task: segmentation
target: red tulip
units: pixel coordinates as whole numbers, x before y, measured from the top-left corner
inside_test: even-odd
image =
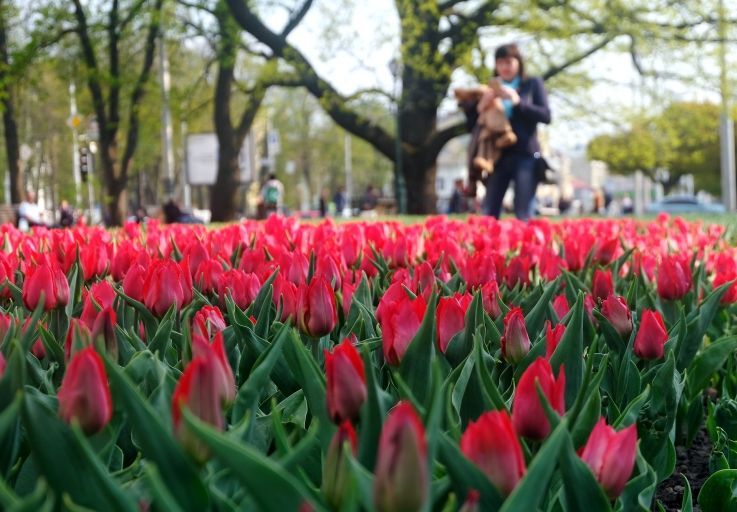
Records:
[[[427,305],[422,295],[412,300],[403,289],[402,294],[393,302],[384,302],[385,307],[382,311],[382,316],[380,322],[382,334],[382,341],[385,360],[391,365],[395,366],[399,365],[411,342],[419,329],[425,314]]]
[[[144,302],[144,292],[146,281],[148,274],[146,267],[135,262],[128,270],[123,281],[123,292],[129,297],[139,302]]]
[[[0,251],[0,287],[9,283],[14,284],[15,282],[15,268],[17,264],[14,257],[11,260],[11,256],[5,253]],[[7,286],[0,291],[0,298],[11,298],[11,291],[9,286]]]
[[[399,282],[392,282],[386,290],[379,301],[375,314],[376,320],[381,324],[384,320],[384,316],[389,315],[390,310],[395,309],[395,303],[402,301],[408,296],[403,283]]]
[[[154,261],[144,285],[144,304],[155,315],[162,318],[173,304],[177,309],[181,309],[192,301],[192,285],[191,276],[185,263],[184,268],[172,259]]]
[[[225,305],[225,297],[229,295],[237,307],[243,310],[247,309],[256,298],[261,288],[261,283],[256,274],[244,272],[236,269],[225,271],[220,277],[218,283],[218,293],[222,304]]]
[[[65,359],[67,362],[71,359],[72,355],[89,346],[92,344],[92,338],[91,331],[84,322],[76,318],[71,318],[64,345]]]
[[[106,308],[112,307],[116,297],[116,292],[109,281],[104,280],[92,285],[89,291],[84,296],[82,313],[80,317],[81,321],[86,324],[88,328],[92,329],[94,323],[100,311]]]
[[[347,318],[349,314],[352,303],[352,299],[355,292],[359,285],[358,283],[353,284],[348,282],[349,281],[344,280],[342,284],[341,295],[341,304],[344,317]]]
[[[597,247],[594,259],[601,265],[607,265],[612,262],[620,243],[619,237],[613,237],[600,244],[597,244]]]
[[[599,302],[603,301],[610,295],[614,293],[614,288],[611,270],[605,270],[597,269],[594,273],[593,277],[592,290],[593,297]]]
[[[515,364],[519,362],[529,353],[531,344],[527,331],[522,310],[520,307],[512,307],[504,319],[504,333],[501,339],[502,356],[510,363]]]
[[[68,282],[65,275],[57,265],[47,262],[43,262],[34,267],[29,267],[23,284],[22,293],[22,299],[26,308],[32,311],[37,307],[42,293],[44,297],[44,310],[48,311],[64,306],[68,303],[70,291]]]
[[[342,343],[336,346],[332,353],[325,350],[326,389],[326,398],[329,415],[335,423],[339,424],[346,420],[354,420],[358,417],[360,409],[367,396],[366,382],[363,362],[358,352],[349,339],[345,338]]]
[[[552,305],[554,310],[559,320],[564,318],[566,314],[570,311],[570,307],[567,300],[565,293],[561,293],[554,298]]]
[[[374,505],[379,512],[412,511],[421,509],[427,497],[429,484],[428,480],[427,451],[424,428],[414,408],[407,402],[401,402],[390,411],[382,429],[379,442],[374,482]]]
[[[553,409],[562,415],[565,411],[565,376],[562,364],[560,368],[557,379],[554,376],[550,364],[546,359],[539,357],[528,367],[522,375],[516,389],[513,401],[512,419],[515,429],[520,436],[536,440],[541,440],[548,436],[551,427],[537,393],[536,382],[539,382],[542,391]]]
[[[3,354],[0,351],[0,380],[2,379],[5,373],[6,367],[6,360]]]
[[[667,300],[677,300],[683,298],[690,289],[692,282],[692,276],[690,267],[687,260],[675,255],[671,255],[663,258],[658,269],[657,276],[657,290],[660,297]]]
[[[422,295],[425,300],[428,301],[436,287],[436,277],[433,268],[428,261],[425,261],[413,268],[412,285],[412,289],[415,290],[418,295]]]
[[[89,281],[96,277],[104,276],[107,272],[110,262],[105,245],[100,242],[90,244],[80,244],[78,247],[80,264],[84,280]]]
[[[530,259],[527,255],[521,254],[510,260],[505,272],[505,281],[508,288],[512,289],[519,284],[523,287],[530,284],[530,273],[531,263]]]
[[[565,332],[565,326],[559,323],[553,328],[551,325],[550,321],[546,321],[545,327],[546,329],[546,359],[550,360],[555,350],[559,344]]]
[[[281,274],[278,274],[273,282],[273,300],[274,304],[277,308],[281,307],[281,321],[284,322],[290,321],[296,324],[297,318],[297,309],[299,301],[299,288],[293,283],[283,278]]]
[[[664,355],[664,346],[669,337],[661,315],[658,311],[646,309],[643,311],[641,321],[634,342],[634,352],[640,359],[661,359]]]
[[[610,499],[616,499],[622,492],[633,471],[636,457],[637,446],[637,434],[636,425],[634,424],[618,432],[606,424],[605,419],[601,418],[592,431],[586,444],[580,453],[581,459],[590,467],[596,478]]]
[[[208,340],[215,334],[226,329],[226,323],[221,311],[218,307],[208,305],[201,308],[194,316],[192,324],[192,336],[197,335]]]
[[[172,398],[172,417],[175,435],[193,457],[200,462],[204,462],[209,456],[209,450],[187,427],[182,420],[182,408],[187,406],[196,417],[222,431],[224,424],[222,409],[223,378],[220,365],[212,353],[205,351],[203,355],[194,358],[186,367],[175,388]]]
[[[593,296],[590,294],[586,294],[584,297],[584,310],[589,320],[594,327],[598,327],[599,323],[593,312],[596,305]]]
[[[603,315],[612,325],[619,334],[624,337],[629,336],[633,328],[631,312],[624,298],[616,295],[610,295],[602,304],[601,311]]]
[[[327,253],[323,252],[317,259],[316,262],[314,276],[322,276],[332,287],[336,291],[341,290],[342,280],[342,274],[334,257]]]
[[[337,323],[337,309],[334,291],[324,278],[316,276],[306,285],[300,287],[297,311],[298,323],[300,330],[309,336],[316,337],[321,337],[331,333]]]
[[[460,445],[462,453],[482,470],[504,497],[508,496],[525,474],[526,468],[522,450],[509,415],[506,411],[490,411],[481,415],[476,422],[471,421],[461,438]]]
[[[116,332],[115,328],[117,324],[117,316],[113,307],[107,307],[99,313],[95,321],[91,330],[91,336],[99,350],[103,348],[113,361],[118,361],[118,345]]]
[[[194,274],[194,283],[203,294],[212,294],[217,292],[219,281],[225,272],[221,263],[215,259],[207,259],[199,264]]]
[[[476,252],[467,258],[463,271],[463,277],[469,289],[480,287],[487,283],[492,281],[496,282],[496,266],[494,261],[489,255],[482,252]]]
[[[218,330],[211,343],[208,338],[195,335],[192,338],[192,352],[193,358],[202,357],[214,360],[216,369],[216,376],[218,380],[218,395],[221,401],[225,405],[229,405],[235,399],[236,389],[235,381],[232,369],[225,353],[224,340],[222,332]]]
[[[88,347],[74,354],[67,369],[58,392],[59,412],[62,419],[68,423],[75,419],[79,422],[81,428],[88,435],[102,430],[108,423],[112,416],[112,401],[107,378],[103,362],[93,347]]]
[[[483,308],[490,317],[495,320],[502,314],[499,302],[499,289],[496,281],[492,280],[481,286],[481,292],[483,304]]]
[[[464,329],[465,325],[465,317],[473,297],[468,294],[462,295],[457,292],[454,296],[448,297],[441,297],[438,302],[436,317],[439,350],[443,353],[445,353],[452,338]]]
[[[189,269],[193,280],[198,272],[201,264],[211,258],[210,255],[204,244],[199,240],[195,240],[185,248],[182,254],[182,260],[186,260]]]

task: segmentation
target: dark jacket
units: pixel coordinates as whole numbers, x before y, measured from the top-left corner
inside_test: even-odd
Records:
[[[512,152],[531,154],[541,151],[537,135],[537,123],[547,124],[551,123],[551,115],[546,92],[541,78],[531,77],[521,81],[518,91],[520,98],[520,103],[513,107],[510,123],[518,139],[515,144],[504,149],[503,154]],[[476,109],[476,103],[466,103],[460,105],[466,115],[466,119],[469,130],[475,133],[473,129],[478,118],[478,113]]]

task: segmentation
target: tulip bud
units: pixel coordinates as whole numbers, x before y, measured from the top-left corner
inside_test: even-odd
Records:
[[[358,283],[351,283],[346,280],[344,280],[342,284],[341,295],[341,304],[344,318],[348,318],[350,310],[352,303],[352,299],[355,292],[359,285]]]
[[[622,492],[633,471],[636,456],[637,434],[636,425],[634,424],[618,432],[606,424],[605,419],[601,418],[592,431],[586,444],[580,453],[581,459],[590,467],[596,478],[610,499],[616,499]]]
[[[584,301],[583,303],[585,312],[588,318],[592,325],[596,328],[599,324],[598,319],[594,315],[595,302],[591,294],[586,294],[584,297]]]
[[[218,395],[224,406],[228,406],[235,400],[236,388],[234,375],[225,352],[223,332],[218,331],[215,336],[211,344],[208,338],[194,335],[192,339],[192,350],[193,358],[201,357],[214,360],[214,368],[218,382]]]
[[[64,345],[65,359],[67,362],[71,359],[72,355],[91,345],[92,343],[92,337],[91,332],[87,325],[77,318],[71,318]]]
[[[620,242],[618,237],[613,237],[597,245],[597,247],[594,259],[601,265],[607,265],[613,261]]]
[[[592,287],[592,293],[595,299],[599,302],[603,301],[610,295],[614,293],[614,288],[611,270],[603,270],[597,269],[594,273]]]
[[[112,418],[112,401],[103,361],[94,349],[90,346],[74,354],[68,366],[57,395],[59,403],[59,413],[62,419],[69,424],[74,418],[78,421],[85,434],[93,434],[103,429]]]
[[[63,307],[68,303],[70,291],[68,282],[62,270],[55,264],[44,262],[34,267],[29,267],[23,284],[22,293],[23,302],[26,308],[32,311],[36,309],[40,300],[42,293],[44,297],[44,310],[49,311],[58,308]]]
[[[646,309],[643,311],[641,321],[634,342],[634,352],[640,359],[661,359],[664,355],[664,346],[669,337],[661,315],[658,311]]]
[[[553,375],[552,369],[547,359],[539,357],[525,370],[520,379],[515,392],[513,403],[512,419],[515,429],[520,436],[536,440],[541,440],[547,437],[550,432],[551,427],[537,392],[536,381],[540,386],[541,390],[553,409],[562,415],[565,411],[565,376],[562,364],[560,368],[557,379]]]
[[[443,353],[445,353],[453,337],[464,329],[465,325],[465,316],[472,300],[472,296],[468,294],[462,295],[458,293],[451,297],[441,297],[438,301],[436,316],[438,343],[439,350]]]
[[[568,312],[570,311],[570,307],[567,299],[565,293],[560,293],[562,294],[557,295],[553,301],[552,306],[559,320],[563,319]]]
[[[14,270],[17,265],[11,258],[11,256],[5,253],[0,251],[0,289],[0,298],[11,298],[11,291],[10,287],[5,285],[16,283],[15,282]]]
[[[194,316],[193,320],[192,333],[193,336],[197,335],[208,340],[215,334],[226,329],[226,325],[225,320],[220,309],[214,306],[203,306]]]
[[[173,304],[178,309],[185,307],[192,299],[192,284],[190,272],[186,265],[182,266],[170,259],[155,261],[152,265],[144,286],[144,304],[155,316],[163,317]]]
[[[352,485],[348,463],[345,449],[349,449],[354,456],[357,451],[357,438],[355,430],[349,421],[344,421],[334,435],[328,448],[323,468],[323,493],[328,503],[335,510],[341,510]]]
[[[117,324],[117,316],[113,307],[108,307],[99,313],[93,325],[91,332],[91,337],[98,349],[103,350],[109,355],[112,360],[117,362],[118,358],[118,345],[115,327]]]
[[[274,304],[277,308],[281,307],[281,321],[285,324],[288,320],[296,324],[297,318],[297,311],[299,300],[299,289],[295,284],[281,277],[280,273],[273,283],[273,300]]]
[[[329,415],[334,422],[339,424],[346,420],[353,420],[357,418],[361,407],[367,396],[365,380],[364,364],[358,352],[348,337],[331,352],[325,351],[326,387],[326,398]]]
[[[480,494],[476,489],[472,489],[468,491],[466,500],[462,506],[459,510],[459,512],[480,512]]]
[[[428,469],[425,431],[420,419],[412,406],[407,402],[401,402],[390,411],[382,429],[379,443],[374,482],[374,506],[379,512],[414,511],[422,509],[428,493]]]
[[[0,351],[0,379],[1,381],[5,373],[6,367],[6,360],[3,354]]]
[[[203,355],[196,357],[188,364],[176,386],[172,398],[172,417],[175,435],[197,462],[204,462],[209,456],[209,450],[188,428],[182,420],[182,407],[188,407],[194,416],[220,430],[224,429],[224,423],[222,409],[222,400],[223,382],[221,370],[213,354],[206,351]]]
[[[116,292],[109,281],[105,280],[93,284],[83,298],[83,307],[80,319],[88,328],[92,329],[94,323],[97,318],[100,311],[113,306],[116,296]]]
[[[224,305],[226,295],[229,295],[237,307],[243,310],[247,309],[256,298],[261,288],[261,283],[256,274],[244,272],[236,269],[232,269],[223,273],[218,282],[218,291],[221,303]]]
[[[546,326],[546,359],[550,360],[555,350],[559,344],[565,332],[566,327],[562,324],[557,324],[553,329],[550,322],[551,321],[546,321],[545,328]]]
[[[110,262],[106,248],[103,243],[99,241],[95,243],[82,246],[79,246],[79,258],[81,270],[83,275],[84,281],[89,281],[96,277],[104,276],[107,272]]]
[[[502,314],[499,302],[499,289],[496,281],[492,280],[481,286],[481,292],[483,304],[483,308],[490,317],[495,320]]]
[[[139,302],[143,302],[145,285],[148,272],[144,266],[135,262],[127,272],[123,281],[123,292],[129,297]]]
[[[531,344],[527,331],[522,310],[520,307],[512,307],[504,319],[504,333],[501,339],[502,356],[510,363],[515,364],[519,362],[529,353]]]
[[[422,295],[426,302],[429,300],[432,293],[436,287],[436,278],[434,270],[428,261],[425,261],[413,268],[412,285],[412,289],[416,290],[417,294]]]
[[[504,411],[492,411],[482,414],[476,422],[471,421],[461,439],[460,445],[462,453],[481,469],[503,496],[508,496],[525,474],[526,469],[522,450],[508,413]]]
[[[504,275],[506,284],[509,289],[512,289],[519,284],[524,287],[530,284],[530,275],[531,261],[527,255],[522,254],[517,256],[516,256],[510,260]]]
[[[311,337],[321,337],[327,335],[335,328],[337,321],[337,307],[334,291],[324,278],[316,276],[307,285],[303,285],[300,289],[298,308],[298,324],[301,331]]]
[[[217,292],[220,278],[222,277],[225,272],[223,269],[222,265],[217,259],[207,259],[199,264],[193,277],[194,283],[203,294],[212,294]]]
[[[657,276],[657,290],[660,297],[666,300],[678,300],[684,297],[691,287],[692,283],[692,276],[690,267],[687,260],[675,255],[671,255],[663,258],[658,269]]]
[[[395,302],[384,302],[385,296],[382,300],[383,308],[380,322],[384,357],[388,364],[398,367],[412,340],[418,331],[424,317],[427,308],[427,304],[421,295],[412,300],[403,289]]]
[[[629,336],[633,328],[631,312],[624,298],[616,295],[610,295],[602,304],[601,311],[603,315],[612,325],[617,332],[623,337]]]

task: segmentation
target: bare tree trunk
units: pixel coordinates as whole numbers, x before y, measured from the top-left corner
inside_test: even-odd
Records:
[[[4,133],[7,161],[7,171],[10,177],[10,194],[12,203],[17,204],[21,202],[23,197],[23,181],[20,167],[19,142],[18,128],[15,116],[15,95],[9,77],[10,61],[7,44],[6,21],[4,17],[7,11],[7,6],[0,0],[0,62],[2,69],[0,73],[0,81],[3,85],[2,98]]]

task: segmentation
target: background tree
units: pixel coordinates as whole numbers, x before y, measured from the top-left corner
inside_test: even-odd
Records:
[[[82,59],[86,69],[86,81],[99,127],[100,156],[105,195],[104,205],[108,223],[112,225],[121,225],[126,215],[128,207],[127,200],[128,178],[132,162],[139,140],[140,121],[139,108],[144,97],[154,61],[155,51],[164,0],[137,0],[128,4],[126,10],[119,0],[113,0],[108,4],[109,9],[92,22],[88,21],[88,12],[79,0],[73,0],[75,25],[74,30],[78,35]],[[141,70],[136,73],[131,69],[130,64],[138,62]],[[142,49],[135,44],[139,39],[138,34],[144,34]],[[123,100],[127,105],[127,118],[122,117]],[[142,50],[142,58],[136,59],[136,52]],[[105,56],[101,56],[102,47],[106,50]]]
[[[657,25],[663,30],[677,30],[680,26],[678,21],[663,23],[660,19],[670,19],[679,12],[666,0],[650,5],[641,4],[624,6],[621,2],[578,2],[572,7],[570,2],[504,2],[494,1],[474,2],[450,0],[397,0],[395,4],[400,23],[401,96],[397,98],[401,140],[400,148],[402,169],[408,192],[408,212],[413,213],[427,213],[435,210],[435,177],[437,156],[447,141],[466,131],[463,122],[438,130],[438,108],[447,96],[454,72],[468,64],[479,44],[481,30],[487,28],[503,28],[534,33],[540,38],[577,39],[576,51],[561,58],[539,73],[545,79],[552,78],[610,44],[620,35]],[[265,24],[251,4],[241,0],[227,0],[236,19],[242,28],[251,34],[291,65],[309,90],[338,125],[367,141],[388,158],[393,159],[395,154],[394,135],[357,113],[350,103],[351,99],[341,95],[331,83],[319,74],[301,51]],[[488,66],[489,62],[482,60],[477,66]]]
[[[719,194],[720,186],[719,153],[719,106],[709,103],[678,102],[672,104],[658,114],[636,120],[629,129],[612,134],[598,136],[592,139],[588,147],[588,155],[590,159],[604,161],[612,172],[620,174],[631,174],[639,170],[653,180],[661,183],[666,194],[677,184],[683,175],[693,174],[696,187],[715,194]],[[663,173],[658,173],[659,169],[668,170],[667,179]]]

